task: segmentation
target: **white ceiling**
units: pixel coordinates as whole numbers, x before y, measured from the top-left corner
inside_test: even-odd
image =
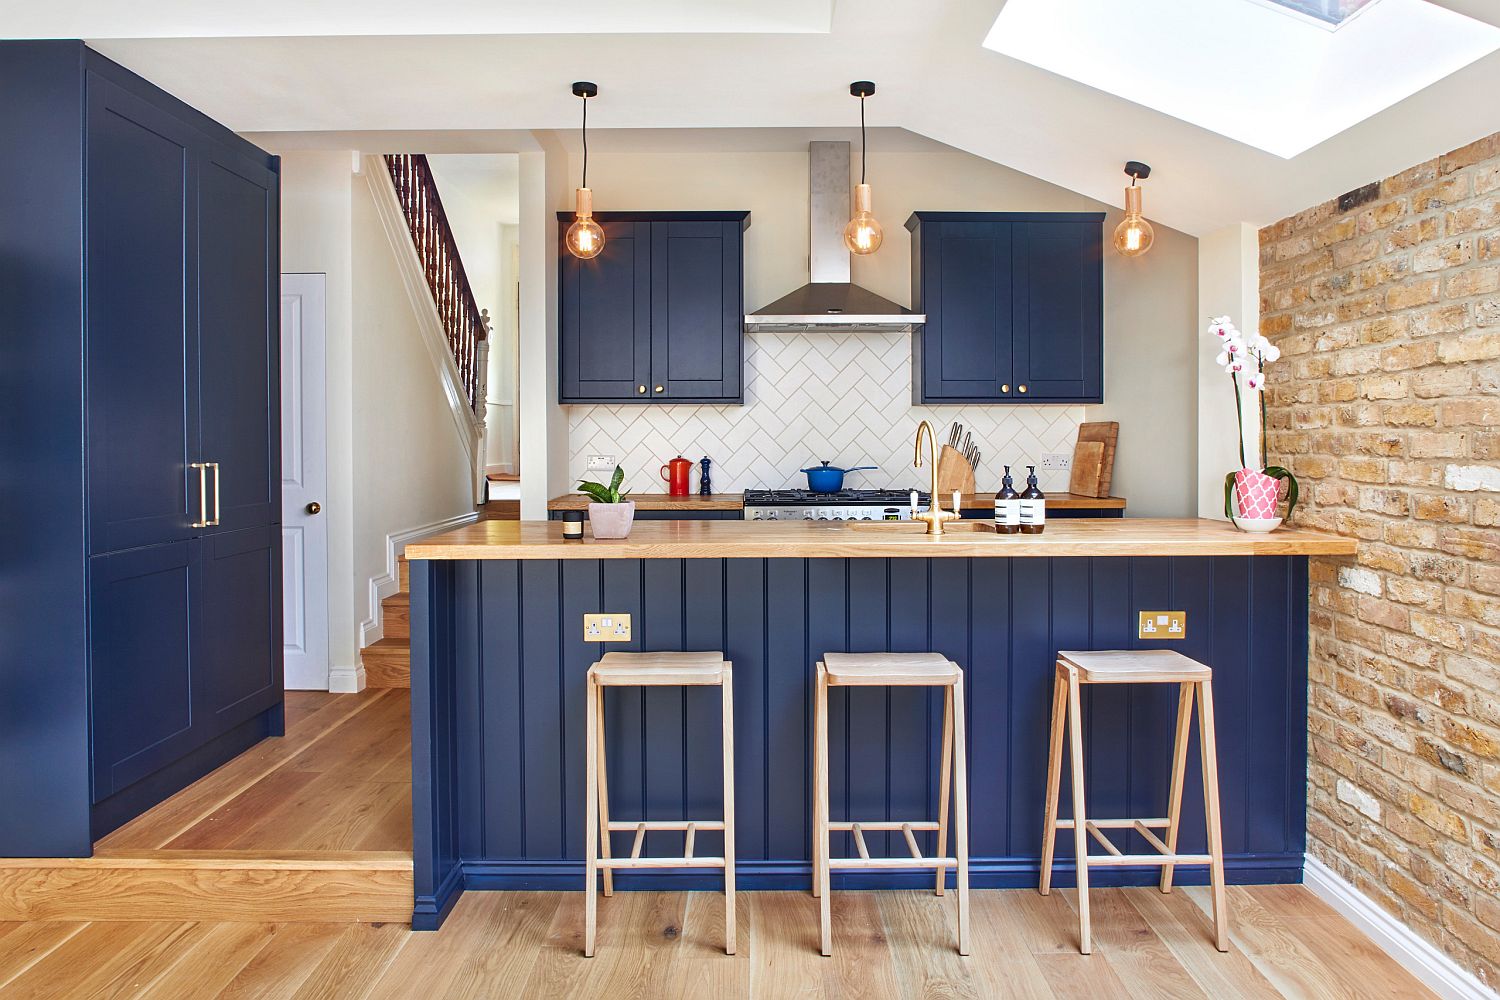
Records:
[[[834,6],[828,31],[808,31],[802,15],[828,9],[816,0],[697,3],[681,0],[570,3],[589,35],[543,33],[542,3],[485,3],[492,15],[531,11],[505,34],[420,35],[407,25],[399,35],[368,35],[372,10],[391,10],[386,2],[334,0],[316,5],[320,37],[165,37],[173,10],[211,6],[189,0],[91,1],[45,5],[26,0],[0,0],[0,30],[9,35],[83,36],[104,52],[239,131],[483,131],[454,140],[466,152],[531,149],[530,129],[577,129],[579,102],[567,89],[573,79],[597,80],[601,93],[590,105],[590,124],[609,129],[846,129],[857,121],[857,104],[846,92],[849,80],[874,79],[880,88],[866,104],[870,125],[900,127],[1107,202],[1120,201],[1125,159],[1143,159],[1155,168],[1145,195],[1148,216],[1199,236],[1233,222],[1267,223],[1495,131],[1500,123],[1500,54],[1490,55],[1289,160],[982,47],[1004,0],[847,0]],[[622,32],[611,10],[628,6],[633,24],[689,24],[687,8],[720,25],[694,33]],[[429,28],[480,9],[477,0],[426,0],[415,17]],[[1500,24],[1500,4],[1492,0],[1440,0],[1445,7]],[[730,25],[732,18],[764,17],[782,26],[741,34]],[[475,14],[470,30],[487,31],[494,18]],[[288,0],[270,3],[288,17]],[[261,23],[260,8],[243,14]]]

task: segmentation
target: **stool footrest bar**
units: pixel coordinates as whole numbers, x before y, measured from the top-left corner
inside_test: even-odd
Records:
[[[1086,862],[1088,867],[1141,865],[1148,866],[1159,866],[1167,864],[1209,864],[1212,858],[1206,854],[1180,855],[1123,855],[1089,856]]]
[[[862,821],[854,822],[850,821],[840,822],[829,822],[828,827],[831,832],[850,832],[857,824],[864,832],[881,831],[899,831],[908,827],[915,831],[936,831],[939,827],[938,823],[929,821],[882,821],[870,822]],[[700,824],[700,829],[708,829],[705,825]]]
[[[1129,818],[1111,819],[1090,819],[1085,820],[1088,824],[1104,829],[1131,829],[1140,826],[1166,828],[1170,826],[1170,821],[1165,818],[1156,818],[1134,819]],[[1072,819],[1059,819],[1055,823],[1056,829],[1073,829],[1075,825]],[[865,824],[867,829],[871,828],[871,824]]]
[[[954,857],[934,858],[840,858],[835,857],[828,860],[830,869],[876,869],[945,868],[958,866]]]
[[[662,858],[646,857],[616,858],[602,858],[597,861],[597,866],[601,869],[687,868],[725,868],[725,859],[721,857],[700,857],[666,857]]]
[[[692,825],[700,832],[721,831],[725,828],[722,821],[683,820],[679,821],[627,821],[612,821],[607,825],[611,831],[634,831],[642,828],[648,831],[684,831]],[[870,828],[870,824],[864,824],[866,829]]]

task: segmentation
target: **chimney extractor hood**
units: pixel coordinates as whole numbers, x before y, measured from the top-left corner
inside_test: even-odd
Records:
[[[747,329],[775,332],[823,331],[828,332],[876,331],[909,332],[927,318],[850,282],[850,255],[841,236],[850,212],[850,159],[848,142],[814,141],[809,144],[810,184],[810,282],[744,318]]]

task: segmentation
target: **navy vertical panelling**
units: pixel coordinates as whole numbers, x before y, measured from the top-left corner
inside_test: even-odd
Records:
[[[893,819],[930,819],[929,797],[938,780],[929,757],[930,705],[937,700],[925,688],[893,688],[890,693],[890,745],[889,754],[890,810]],[[929,559],[894,559],[889,561],[889,588],[887,598],[889,621],[889,648],[893,651],[926,651],[931,648]],[[925,851],[930,851],[933,837],[927,833],[918,838]]]
[[[970,659],[963,663],[969,707],[969,762],[971,793],[970,832],[971,853],[977,856],[1004,856],[1007,852],[1006,821],[1010,780],[1009,752],[1010,714],[1010,576],[1013,559],[975,559],[970,561]]]
[[[642,688],[624,687],[604,690],[605,722],[603,737],[607,752],[611,819],[645,819],[645,737]],[[603,607],[611,612],[632,614],[634,625],[631,642],[602,647],[601,652],[615,649],[642,650],[642,562],[635,560],[607,560],[601,562],[603,585]]]
[[[1012,564],[1011,619],[1012,628],[1011,693],[1009,741],[1010,757],[1009,854],[1037,857],[1040,853],[1042,804],[1045,788],[1048,725],[1056,649],[1050,642],[1050,560],[1014,560]]]
[[[1240,678],[1242,702],[1225,699],[1217,672],[1214,685],[1216,716],[1230,720],[1247,719],[1242,728],[1231,723],[1226,728],[1272,747],[1283,748],[1287,745],[1287,697],[1306,694],[1306,682],[1294,682],[1286,667],[1292,640],[1287,624],[1289,616],[1284,615],[1255,629],[1252,635],[1248,668]],[[1245,843],[1270,843],[1285,835],[1285,792],[1281,782],[1258,781],[1236,786],[1221,779],[1221,797],[1226,803],[1225,829],[1230,829],[1227,804],[1233,794],[1237,813],[1235,831],[1242,838],[1236,850],[1244,850]],[[1291,599],[1286,557],[1251,560],[1249,602],[1254,606],[1287,607]],[[1219,750],[1220,759],[1247,759],[1247,754],[1225,747],[1221,736]],[[1285,758],[1266,760],[1265,766],[1279,774],[1289,773]],[[1226,846],[1235,842],[1226,835]],[[1305,636],[1306,627],[1296,629]],[[1305,733],[1305,723],[1297,728]]]
[[[524,767],[527,762],[523,741],[524,729],[522,709],[523,679],[521,668],[520,623],[524,615],[520,586],[520,563],[512,561],[486,561],[480,564],[481,643],[481,737],[483,746],[484,826],[485,857],[497,858],[525,858],[523,829],[524,809]]]
[[[684,790],[687,819],[714,819],[722,814],[722,773],[721,742],[722,692],[716,687],[688,687],[682,691],[685,699]],[[683,561],[683,640],[685,649],[724,652],[725,642],[724,560],[693,559]],[[698,853],[716,855],[722,852],[722,835],[716,832],[700,834]],[[734,678],[737,696],[739,678],[736,670]]]
[[[644,689],[645,749],[645,820],[680,820],[686,818],[684,798],[685,785],[684,722],[685,691],[681,688],[653,687]],[[683,650],[684,597],[682,560],[655,559],[641,561],[643,587],[642,612],[634,629],[644,649],[652,651]],[[653,831],[646,836],[645,854],[667,856],[681,849],[681,834]]]
[[[1223,748],[1225,739],[1240,747],[1252,746],[1252,736],[1244,730],[1250,718],[1229,715],[1223,705],[1223,695],[1229,691],[1233,703],[1236,689],[1255,673],[1251,659],[1258,645],[1259,630],[1245,611],[1252,597],[1252,564],[1260,560],[1247,558],[1217,558],[1215,562],[1212,599],[1208,627],[1212,630],[1210,655],[1206,662],[1213,668],[1216,709],[1216,730],[1220,748],[1218,760],[1221,789],[1226,785],[1243,788],[1251,778],[1249,760],[1226,756]],[[1229,844],[1241,845],[1236,850],[1243,849],[1244,813],[1238,803],[1232,811],[1239,820],[1238,826],[1221,823],[1227,851]],[[1184,841],[1187,850],[1197,850],[1205,845],[1202,822],[1195,820],[1190,828],[1191,838]],[[1191,753],[1193,787],[1201,789],[1201,777],[1198,766],[1199,743],[1195,720],[1194,741]],[[1295,694],[1278,688],[1278,697],[1284,699]],[[1253,745],[1263,752],[1270,749],[1256,740]],[[1269,762],[1257,760],[1255,766],[1259,769]],[[1241,730],[1237,736],[1230,733],[1235,729]]]
[[[967,672],[970,668],[970,560],[935,559],[929,561],[931,588],[929,604],[930,608],[929,649],[944,654]],[[929,791],[926,812],[927,817],[936,817],[940,779],[943,697],[940,689],[927,689],[924,693],[928,711],[928,741],[926,757]],[[972,747],[972,727],[966,725],[967,750]],[[966,723],[972,719],[972,703],[965,705]],[[953,850],[951,839],[947,850]]]
[[[848,618],[847,560],[837,559],[807,559],[807,645],[803,660],[811,665],[821,659],[827,652],[847,650]],[[848,689],[830,689],[828,701],[829,724],[828,738],[830,818],[835,821],[848,820],[848,756],[849,694]],[[848,834],[839,833],[830,838],[833,854],[843,856],[852,851],[852,840]],[[874,762],[859,761],[856,767],[879,766]],[[811,764],[811,743],[807,763]]]
[[[561,701],[557,683],[560,658],[560,567],[558,561],[540,560],[521,563],[521,596],[523,612],[520,622],[523,681],[522,692],[524,774],[523,823],[524,848],[528,856],[563,858],[562,760],[564,751],[561,727]],[[532,672],[526,666],[535,663],[550,664],[551,670]]]
[[[846,782],[849,816],[863,820],[884,820],[889,818],[888,781],[890,768],[888,730],[889,690],[881,687],[846,688],[848,718],[854,723],[847,728],[848,768]],[[881,559],[848,559],[848,650],[857,652],[886,650],[887,646],[886,592],[889,561]],[[888,854],[888,835],[882,832],[870,832],[865,835],[867,844],[874,854]]]
[[[768,679],[766,705],[766,810],[768,826],[767,847],[771,858],[807,860],[810,856],[810,759],[812,661],[808,659],[807,560],[774,559],[766,561],[766,592],[765,619]]]
[[[740,886],[802,888],[808,872],[812,662],[827,651],[846,650],[941,651],[964,666],[970,702],[971,865],[977,885],[1034,885],[1040,834],[1051,685],[1057,648],[1173,648],[1208,662],[1215,669],[1228,867],[1232,881],[1293,881],[1300,877],[1304,819],[1306,559],[1224,558],[625,560],[413,564],[414,801],[419,926],[432,926],[460,887],[574,887],[581,877],[583,674],[605,647],[581,640],[581,615],[589,609],[633,614],[636,649],[721,649],[735,663]],[[605,692],[613,818],[715,818],[720,806],[717,691],[625,688]],[[831,804],[836,818],[930,818],[938,776],[940,697],[923,689],[845,689],[832,706],[830,764],[841,777]],[[1176,691],[1168,686],[1086,687],[1086,771],[1094,816],[1160,815],[1165,807]],[[1138,610],[1187,610],[1190,636],[1180,643],[1142,643],[1134,637]],[[1183,847],[1203,840],[1195,738],[1184,801]],[[653,880],[623,877],[621,886],[719,888],[717,873],[684,872]],[[893,872],[839,878],[854,885],[912,885],[912,874]],[[1147,884],[1153,869],[1103,871],[1100,884]],[[648,851],[680,852],[681,834],[662,833]],[[872,851],[899,855],[899,838],[874,836]],[[1063,837],[1057,883],[1074,879]],[[1203,882],[1201,867],[1181,870],[1184,885]]]
[[[460,857],[480,856],[484,848],[484,818],[482,810],[486,800],[483,739],[484,705],[482,695],[485,680],[480,647],[482,632],[480,573],[486,563],[464,562],[455,565],[454,636],[454,687],[457,694],[455,725],[458,770],[457,783]]]
[[[566,560],[561,562],[561,582],[560,629],[562,658],[559,682],[562,722],[561,730],[563,771],[562,819],[565,857],[581,857],[584,849],[586,718],[587,674],[589,668],[609,647],[583,639],[583,614],[605,610],[600,606],[601,588],[600,562],[592,561]]]
[[[736,853],[740,859],[767,859],[766,802],[769,752],[766,736],[768,675],[766,654],[768,617],[766,613],[766,565],[763,560],[733,559],[724,561],[725,656],[732,661],[734,676],[735,735]]]

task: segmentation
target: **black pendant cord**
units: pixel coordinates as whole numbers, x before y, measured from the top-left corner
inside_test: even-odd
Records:
[[[865,162],[867,158],[867,148],[865,118],[865,98],[861,95],[860,100],[861,124],[861,173],[860,184],[865,184]]]
[[[587,106],[588,100],[587,96],[582,96],[583,105],[582,128],[582,180],[581,187],[587,188],[588,145],[587,140]]]

